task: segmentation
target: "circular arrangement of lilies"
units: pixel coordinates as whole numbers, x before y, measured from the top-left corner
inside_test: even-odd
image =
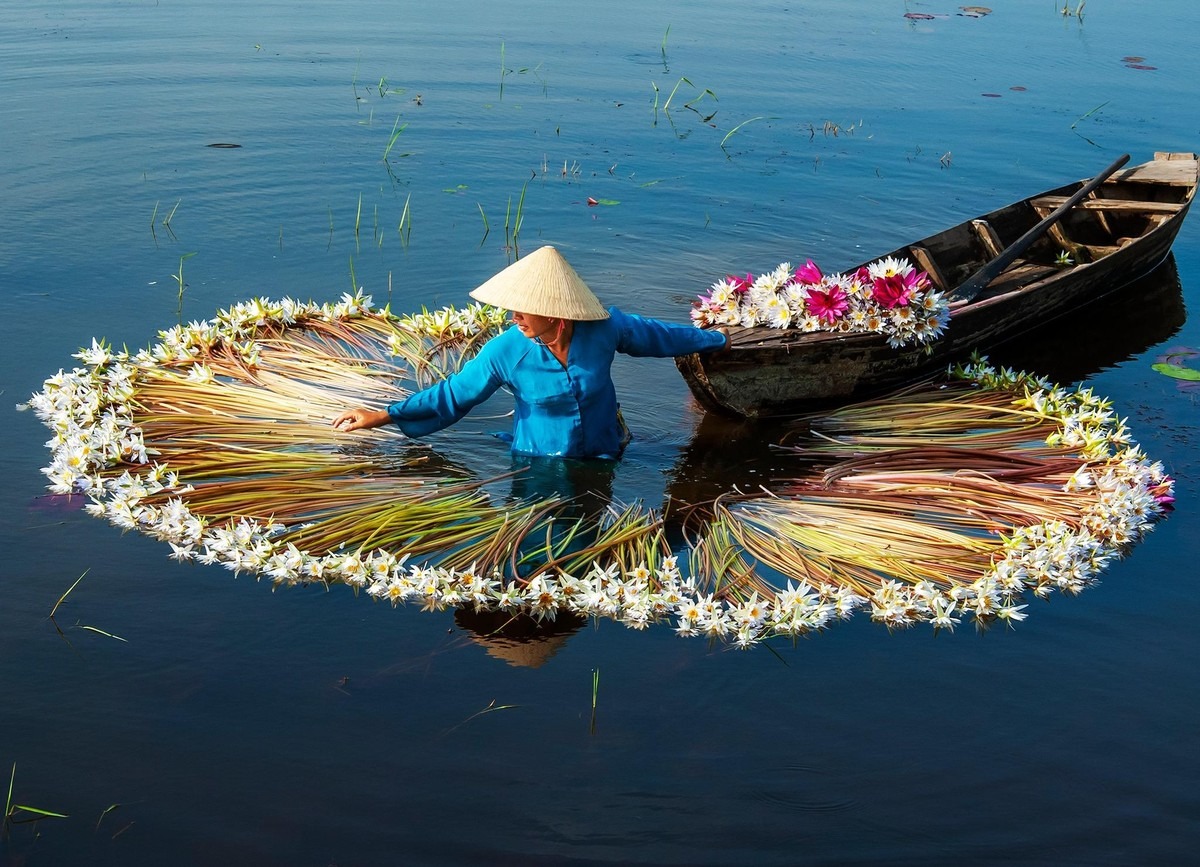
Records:
[[[1105,399],[978,361],[949,370],[944,381],[802,419],[806,434],[778,445],[787,473],[752,491],[737,489],[690,508],[681,531],[669,530],[661,511],[638,504],[582,509],[568,496],[499,502],[484,479],[428,459],[427,448],[388,428],[345,435],[328,424],[341,410],[370,396],[387,403],[454,371],[504,325],[504,311],[478,306],[397,317],[359,293],[331,305],[258,299],[221,311],[214,319],[160,331],[159,343],[132,354],[95,341],[77,355],[84,365],[51,376],[27,404],[53,432],[47,474],[52,492],[85,495],[88,513],[163,540],[176,560],[223,566],[281,584],[343,583],[381,600],[439,610],[453,607],[553,619],[560,614],[612,619],[636,629],[664,623],[679,634],[749,646],[773,637],[795,638],[860,612],[893,629],[924,623],[948,630],[967,620],[982,626],[1025,619],[1030,598],[1082,591],[1114,559],[1124,555],[1171,508],[1173,481],[1134,442]]]

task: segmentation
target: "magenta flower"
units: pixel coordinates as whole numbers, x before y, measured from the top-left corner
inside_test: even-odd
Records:
[[[830,325],[835,323],[844,316],[849,307],[849,298],[846,292],[841,287],[834,285],[823,289],[811,289],[808,293],[806,304],[807,310],[823,322]]]
[[[744,294],[749,291],[755,279],[752,273],[747,273],[744,278],[733,275],[727,275],[726,279],[736,293],[740,294]]]
[[[810,259],[802,266],[795,271],[797,281],[806,285],[815,285],[821,282],[823,276],[817,265]]]
[[[879,277],[873,281],[872,296],[876,302],[886,309],[892,309],[908,304],[913,294],[914,288],[913,274],[908,276],[897,274],[891,276]]]
[[[1173,495],[1173,481],[1170,477],[1166,477],[1162,482],[1149,488],[1149,493],[1162,508],[1166,511],[1173,511],[1173,506],[1175,499]]]

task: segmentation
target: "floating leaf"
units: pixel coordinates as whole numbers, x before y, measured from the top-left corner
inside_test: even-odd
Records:
[[[991,98],[1001,98],[1003,94],[996,93],[987,92],[980,94],[984,97]]]
[[[1139,56],[1126,56],[1122,58],[1122,62],[1129,63],[1138,63],[1143,62],[1146,58]]]
[[[980,18],[991,13],[992,9],[988,7],[978,6],[961,6],[962,15],[966,17]]]
[[[911,20],[933,20],[937,16],[931,15],[933,14],[908,12],[904,14],[904,17]]]
[[[1152,365],[1152,369],[1164,375],[1177,379],[1188,381],[1200,381],[1200,371],[1191,368],[1165,363],[1157,363]]]
[[[1156,70],[1157,68],[1155,66],[1137,63],[1130,63],[1125,66],[1130,69],[1147,70]]]
[[[1022,86],[1013,86],[1009,88],[1011,91],[1020,92],[1026,92],[1028,87]]]
[[[56,818],[70,818],[67,814],[59,813],[25,805],[16,804],[12,806],[13,811],[19,810],[43,817]]]
[[[123,642],[127,643],[127,640],[119,636],[89,625],[78,625],[78,628],[89,631]]]

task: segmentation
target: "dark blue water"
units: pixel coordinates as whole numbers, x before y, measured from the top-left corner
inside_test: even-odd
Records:
[[[1083,596],[1036,603],[1017,630],[889,633],[861,618],[789,647],[740,653],[606,623],[561,636],[520,667],[446,614],[376,605],[343,589],[278,591],[220,569],[175,564],[160,543],[119,532],[43,492],[44,430],[32,415],[13,413],[4,427],[0,592],[0,773],[16,765],[14,801],[70,816],[12,828],[0,845],[2,863],[159,865],[936,863],[1179,864],[1194,859],[1200,763],[1190,741],[1199,707],[1195,624],[1197,398],[1149,368],[1167,348],[1200,344],[1184,314],[1200,293],[1200,222],[1180,235],[1165,301],[1126,297],[1102,330],[1069,327],[1042,349],[1047,367],[1102,344],[1074,373],[1114,400],[1138,439],[1177,476],[1180,509]],[[354,283],[400,311],[455,302],[505,264],[504,211],[526,188],[521,246],[557,243],[606,302],[682,321],[687,299],[721,275],[810,257],[834,269],[1038,190],[1094,173],[1121,154],[1198,148],[1196,9],[1087,5],[1083,20],[1062,17],[1049,1],[1007,3],[980,20],[929,4],[819,3],[380,3],[37,3],[0,5],[0,329],[0,391],[16,405],[96,335],[137,348],[164,328],[259,294],[333,300]],[[704,447],[708,429],[670,363],[622,362],[616,376],[636,439],[615,487],[653,503]],[[87,570],[56,618],[62,634],[46,618],[56,599]],[[600,670],[595,727],[591,726],[593,671]],[[398,228],[407,201],[412,224],[406,245]],[[174,276],[188,253],[182,305]],[[476,441],[456,433],[443,442],[464,449]],[[407,125],[382,161],[396,121]]]

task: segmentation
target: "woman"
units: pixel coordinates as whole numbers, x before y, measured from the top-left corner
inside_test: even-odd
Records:
[[[667,357],[725,349],[729,342],[727,333],[700,330],[690,325],[674,325],[605,308],[557,250],[548,245],[517,261],[469,294],[478,301],[511,311],[514,326],[493,338],[454,375],[380,411],[361,407],[341,413],[332,424],[345,432],[377,427],[393,421],[409,437],[420,437],[453,424],[504,385],[512,391],[516,402],[512,449],[515,454],[585,458],[617,458],[629,438],[619,414],[610,369],[616,351],[635,356]]]

